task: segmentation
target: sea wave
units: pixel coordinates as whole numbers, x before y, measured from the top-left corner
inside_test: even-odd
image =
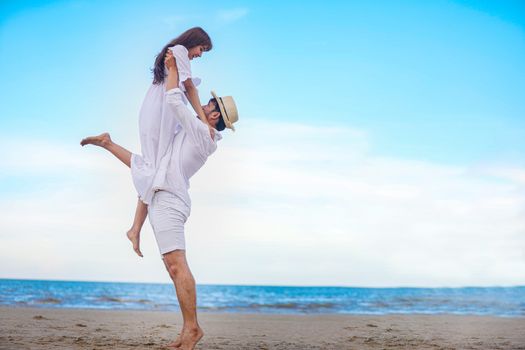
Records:
[[[44,304],[59,304],[63,301],[62,300],[57,298],[52,297],[49,297],[45,298],[40,298],[35,300],[35,303]]]
[[[121,303],[131,303],[144,304],[148,304],[152,303],[152,301],[148,299],[138,299],[126,298],[103,295],[95,299],[95,301],[100,302]]]
[[[309,311],[338,310],[338,304],[328,302],[318,303],[314,302],[310,303],[304,303],[286,302],[284,303],[261,303],[239,304],[231,304],[219,306],[199,306],[199,309],[213,311],[250,311],[279,310],[284,310],[308,312]]]

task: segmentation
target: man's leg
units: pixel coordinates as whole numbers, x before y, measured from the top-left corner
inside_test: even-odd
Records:
[[[192,350],[203,335],[203,332],[199,325],[197,320],[196,303],[196,292],[195,281],[187,263],[185,250],[175,250],[163,255],[163,260],[169,274],[175,285],[177,295],[183,318],[183,328],[179,339],[170,345],[177,347],[180,341],[180,349],[187,350]]]
[[[113,142],[110,137],[109,133],[104,133],[97,136],[93,136],[87,137],[82,140],[80,144],[83,146],[90,144],[98,146],[103,148],[107,150],[114,155],[126,165],[126,166],[131,167],[131,152],[119,145]]]

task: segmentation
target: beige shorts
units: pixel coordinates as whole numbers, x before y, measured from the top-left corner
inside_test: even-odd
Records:
[[[187,219],[184,208],[186,208],[185,203],[173,193],[161,190],[156,192],[148,208],[148,212],[149,220],[153,230],[158,246],[161,257],[162,259],[164,254],[176,250],[185,250],[185,246],[184,225]]]

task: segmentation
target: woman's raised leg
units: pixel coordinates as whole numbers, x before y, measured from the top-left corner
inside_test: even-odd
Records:
[[[83,146],[90,144],[101,147],[107,150],[114,155],[127,166],[131,168],[131,152],[119,145],[113,142],[110,137],[109,133],[104,133],[97,136],[92,136],[84,138],[80,143]]]
[[[131,152],[112,141],[109,133],[104,133],[97,136],[92,136],[84,138],[80,143],[83,146],[90,144],[101,147],[107,150],[126,165],[126,166],[131,167]],[[140,250],[140,231],[147,215],[147,205],[145,204],[139,199],[137,205],[134,221],[131,229],[127,231],[127,237],[132,243],[134,251],[140,256],[143,257],[143,256]]]

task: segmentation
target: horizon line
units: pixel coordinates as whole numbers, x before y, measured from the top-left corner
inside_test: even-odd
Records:
[[[365,286],[339,285],[286,285],[264,284],[241,284],[219,283],[196,283],[197,286],[228,286],[251,287],[268,287],[303,288],[344,288],[367,289],[399,289],[403,288],[408,289],[454,289],[477,288],[525,288],[525,285],[475,285],[453,286],[445,286],[447,285],[433,287],[427,286],[404,286],[400,285],[396,286],[381,286],[383,287]],[[51,282],[68,282],[91,283],[112,283],[135,284],[165,284],[170,285],[173,283],[167,282],[148,282],[126,281],[93,280],[79,280],[57,279],[42,279],[18,278],[0,277],[0,281],[3,280],[38,281]]]

